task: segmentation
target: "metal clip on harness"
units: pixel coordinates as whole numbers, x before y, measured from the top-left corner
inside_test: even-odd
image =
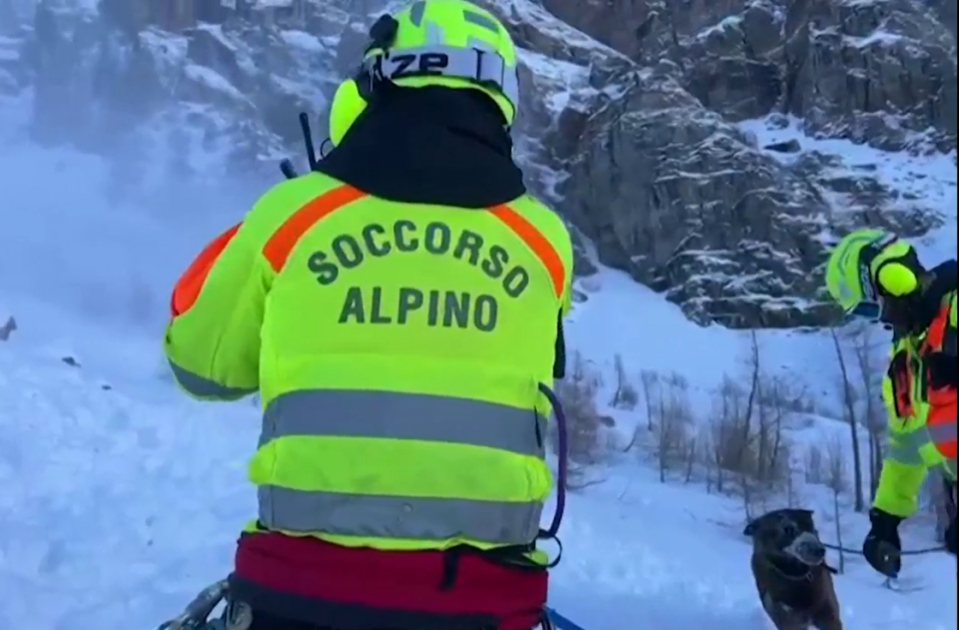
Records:
[[[173,619],[161,625],[158,630],[247,630],[253,621],[248,607],[243,604],[234,605],[227,600],[228,585],[226,580],[222,580],[205,588],[187,605],[182,613]],[[222,615],[210,619],[213,612],[221,603],[226,603]]]

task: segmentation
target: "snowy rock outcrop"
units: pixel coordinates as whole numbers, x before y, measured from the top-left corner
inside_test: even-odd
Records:
[[[946,210],[892,186],[867,165],[848,165],[840,157],[803,150],[801,138],[842,138],[883,150],[919,153],[956,151],[956,7],[952,0],[480,0],[504,20],[521,49],[522,114],[517,124],[517,150],[534,190],[557,207],[595,247],[600,262],[622,269],[678,304],[694,321],[738,327],[819,325],[829,313],[818,297],[826,240],[857,225],[887,226],[911,237],[941,225]],[[134,153],[146,151],[182,178],[220,171],[259,172],[286,152],[300,150],[296,111],[323,112],[338,80],[353,68],[373,17],[404,3],[381,0],[99,0],[0,0],[0,96],[33,87],[34,136],[43,142],[68,142],[125,158],[118,178],[135,182]],[[762,129],[795,129],[797,138],[761,145],[755,120],[764,119]],[[223,156],[215,163],[194,162],[195,148]],[[577,273],[591,274],[593,264],[580,255]]]
[[[774,110],[806,119],[807,132],[852,138],[892,150],[905,148],[918,139],[908,132],[929,133],[923,140],[945,150],[956,147],[956,3],[943,0],[650,0],[635,2],[583,2],[575,0],[544,0],[543,5],[562,19],[646,66],[664,58],[677,63],[680,83],[705,106],[732,121],[763,116]]]
[[[761,147],[735,124],[775,113],[769,124],[787,125],[794,116],[808,136],[848,139],[888,151],[956,151],[956,20],[954,4],[893,0],[763,0],[708,2],[701,0],[656,0],[606,3],[544,0],[545,8],[632,59],[639,68],[623,97],[591,113],[562,192],[564,210],[596,243],[601,261],[622,269],[682,305],[688,315],[701,322],[715,321],[734,327],[787,327],[822,322],[829,310],[816,299],[824,250],[822,235],[864,224],[889,227],[909,236],[919,236],[940,223],[946,208],[925,207],[923,198],[908,199],[867,171],[841,170],[835,157],[812,154],[787,162],[765,149],[796,151],[799,147]]]

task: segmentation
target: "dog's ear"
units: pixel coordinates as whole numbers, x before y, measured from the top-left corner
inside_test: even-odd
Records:
[[[756,526],[756,521],[750,521],[746,526],[743,531],[743,535],[748,537],[752,537],[755,535],[757,524]]]

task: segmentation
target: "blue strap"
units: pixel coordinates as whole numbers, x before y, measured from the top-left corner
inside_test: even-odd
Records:
[[[545,609],[547,616],[552,624],[559,630],[585,630],[583,627],[575,623],[566,617],[560,614],[554,609],[546,605]]]

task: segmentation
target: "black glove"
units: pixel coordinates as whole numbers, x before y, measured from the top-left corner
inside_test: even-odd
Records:
[[[952,517],[945,533],[945,547],[948,552],[955,556],[957,555],[957,545],[959,545],[959,540],[957,540],[957,536],[959,536],[959,530],[957,530],[957,521],[955,517]]]
[[[863,554],[872,568],[890,578],[896,578],[901,568],[901,544],[898,532],[898,526],[902,519],[874,508],[869,513],[872,526],[863,544]]]

